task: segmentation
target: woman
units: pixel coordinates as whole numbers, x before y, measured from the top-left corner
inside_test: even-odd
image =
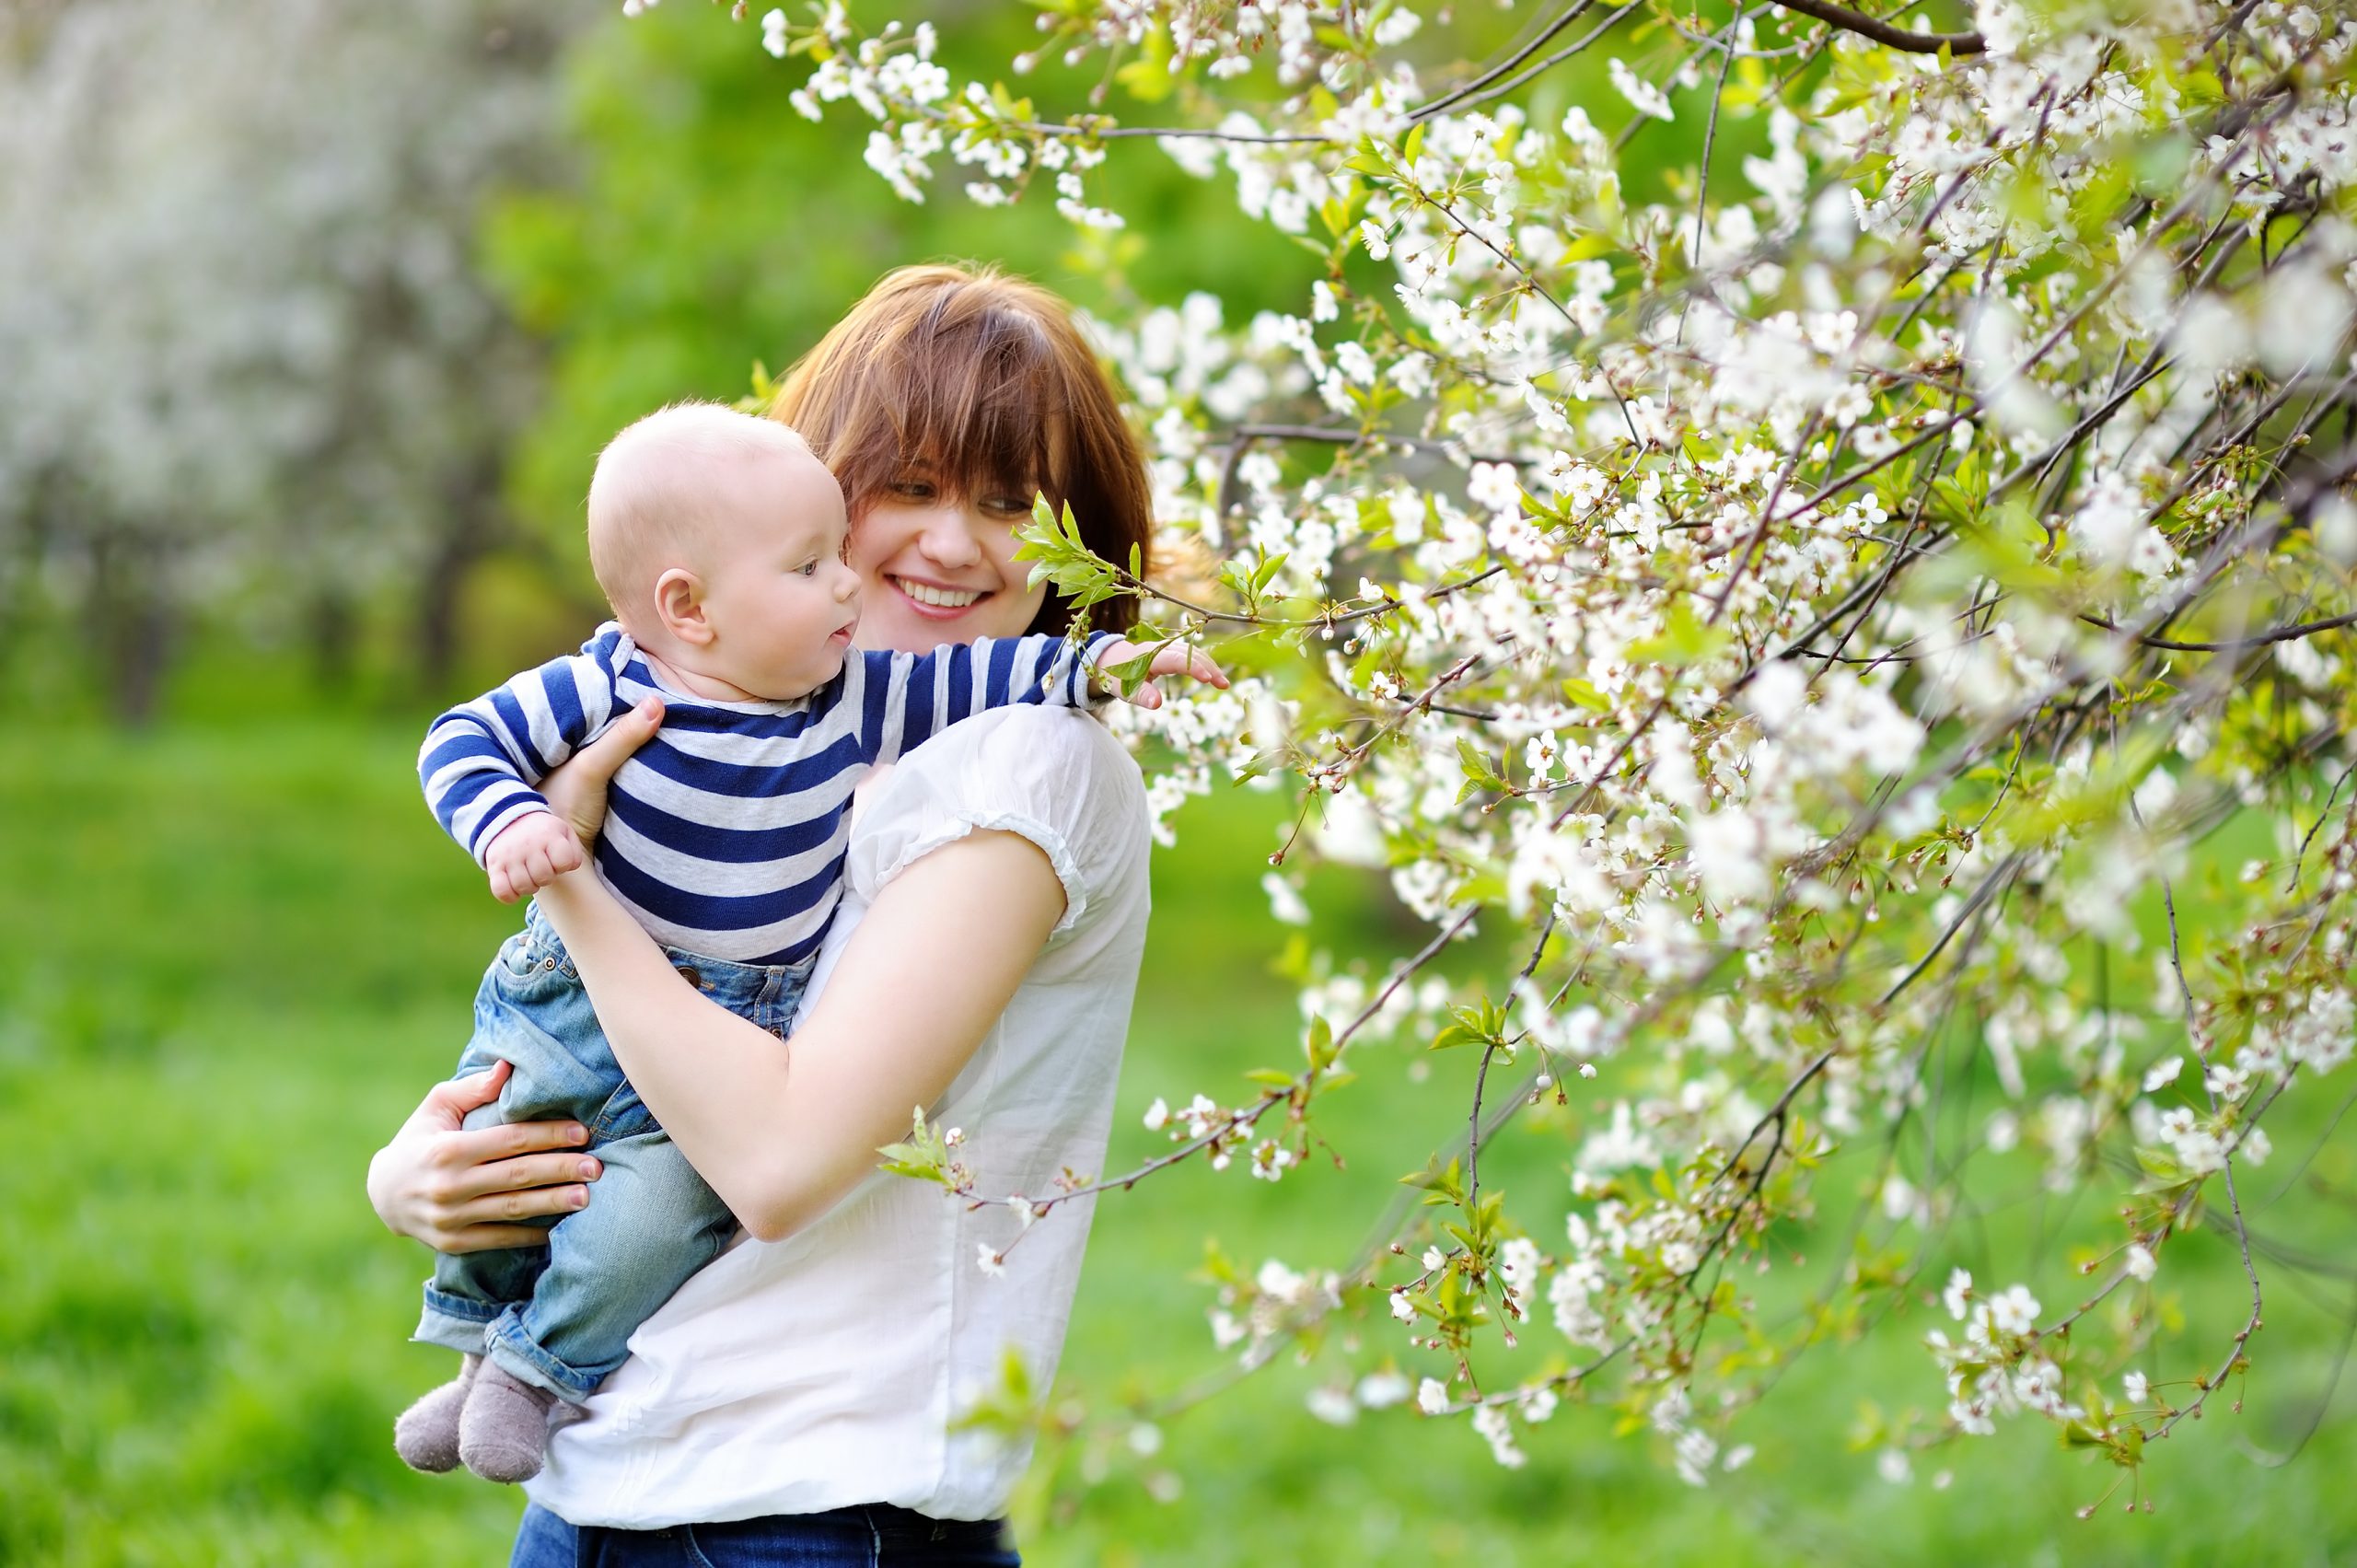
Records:
[[[1098,1170],[1144,938],[1148,832],[1135,765],[1099,726],[1078,714],[1018,707],[953,727],[871,786],[849,849],[845,900],[786,1046],[703,998],[592,876],[569,877],[540,895],[640,1097],[753,1235],[696,1275],[632,1341],[633,1358],[592,1397],[587,1421],[556,1434],[515,1547],[518,1568],[595,1562],[1012,1563],[997,1518],[1028,1456],[1028,1439],[961,1424],[1019,1362],[1030,1387],[1046,1388],[1059,1353],[1089,1219],[1085,1202],[1061,1210],[1028,1238],[1008,1207],[972,1209],[928,1184],[878,1174],[876,1148],[906,1134],[911,1105],[966,1134],[958,1152],[983,1192],[1045,1194],[1065,1173]],[[1147,548],[1151,516],[1142,459],[1106,377],[1052,295],[991,273],[933,266],[891,273],[789,375],[773,412],[800,430],[844,484],[865,598],[860,641],[898,650],[1064,626],[1070,608],[1028,582],[1011,534],[1037,489],[1071,506],[1093,549],[1113,560]],[[370,1199],[389,1226],[448,1252],[538,1243],[528,1221],[594,1202],[579,1126],[528,1123],[462,1132],[459,1120],[499,1093],[498,1071],[438,1086],[370,1167]],[[552,777],[546,792],[586,835],[598,828],[604,779],[660,719],[641,712]]]

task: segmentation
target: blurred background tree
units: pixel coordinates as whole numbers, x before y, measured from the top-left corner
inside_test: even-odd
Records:
[[[8,645],[58,633],[123,717],[149,717],[178,650],[206,621],[270,645],[300,645],[323,685],[350,681],[369,609],[384,612],[407,657],[437,687],[455,657],[458,594],[470,568],[508,537],[498,489],[507,442],[537,406],[539,350],[475,271],[482,204],[502,184],[547,179],[556,160],[551,67],[561,25],[532,8],[447,0],[385,9],[315,0],[247,0],[208,7],[97,0],[0,9],[0,152],[10,171],[0,209],[0,563]]]

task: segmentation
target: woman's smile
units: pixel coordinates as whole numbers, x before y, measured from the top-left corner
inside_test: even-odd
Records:
[[[922,613],[946,618],[961,613],[989,596],[989,590],[970,587],[962,588],[930,583],[909,577],[891,575],[887,580]]]

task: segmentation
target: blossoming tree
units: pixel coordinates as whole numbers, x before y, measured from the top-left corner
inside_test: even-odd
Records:
[[[1050,1225],[1060,1203],[1197,1159],[1276,1180],[1309,1152],[1320,1100],[1385,1036],[1460,1051],[1463,1132],[1365,1256],[1229,1281],[1216,1324],[1248,1365],[1350,1313],[1375,1320],[1353,1400],[1468,1416],[1505,1464],[1563,1400],[1613,1401],[1657,1432],[1689,1481],[1742,1462],[1728,1424],[1807,1343],[1933,1315],[1922,1411],[1879,1434],[1889,1457],[2033,1416],[2125,1467],[2212,1404],[2258,1357],[2268,1290],[2250,1216],[2272,1119],[2318,1098],[2352,1050],[2352,145],[2347,14],[2270,0],[1985,4],[1965,31],[1817,0],[1548,0],[1505,52],[1454,64],[1414,9],[1387,1],[1075,0],[1042,12],[1039,44],[999,81],[953,80],[929,26],[772,10],[758,25],[795,111],[865,117],[868,163],[911,202],[951,181],[985,204],[1044,197],[1086,228],[1121,227],[1120,158],[1167,155],[1323,261],[1299,312],[1232,324],[1208,296],[1100,324],[1149,431],[1167,573],[1094,559],[1045,508],[1028,536],[1040,572],[1086,601],[1132,594],[1167,636],[1211,641],[1250,679],[1124,721],[1155,732],[1156,811],[1229,776],[1294,791],[1301,819],[1267,882],[1283,915],[1299,917],[1304,859],[1381,867],[1430,940],[1388,969],[1325,960],[1306,990],[1299,1058],[1248,1087],[1150,1112],[1173,1146],[1148,1165],[1031,1195],[975,1192],[946,1132],[920,1124],[898,1166]],[[2075,1267],[1953,1268],[1949,1230],[1979,1184],[2015,1177],[2109,1216]],[[2187,1245],[2223,1245],[2248,1289],[2231,1318],[2158,1332],[2155,1282]],[[1758,1278],[1788,1268],[1785,1237],[1831,1221],[1845,1265],[1794,1330],[1761,1311]],[[1500,1198],[1481,1156],[1517,1117],[1567,1144],[1570,1191]],[[1511,962],[1469,987],[1434,981],[1434,960],[1477,928],[1518,933]],[[1098,85],[1068,114],[1022,96],[1037,65],[1087,67]],[[1577,107],[1544,98],[1583,55],[1606,62]]]
[[[141,717],[153,700],[176,621],[237,602],[273,633],[316,635],[332,663],[359,603],[390,589],[415,596],[414,645],[430,670],[447,661],[458,579],[493,533],[502,441],[525,415],[536,379],[533,350],[470,270],[477,208],[491,187],[545,163],[552,107],[542,67],[553,42],[548,26],[483,0],[434,0],[379,16],[318,0],[244,0],[226,9],[130,0],[25,1],[0,9],[0,617],[13,640],[41,597],[59,600],[89,633],[120,709]]]

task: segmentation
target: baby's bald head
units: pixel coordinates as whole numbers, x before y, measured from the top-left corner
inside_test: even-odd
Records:
[[[835,482],[796,432],[774,421],[750,416],[717,403],[691,402],[668,406],[629,425],[608,444],[596,465],[587,500],[587,541],[592,569],[616,616],[643,641],[657,625],[653,596],[657,578],[675,565],[704,575],[747,528],[820,484],[831,492]]]

